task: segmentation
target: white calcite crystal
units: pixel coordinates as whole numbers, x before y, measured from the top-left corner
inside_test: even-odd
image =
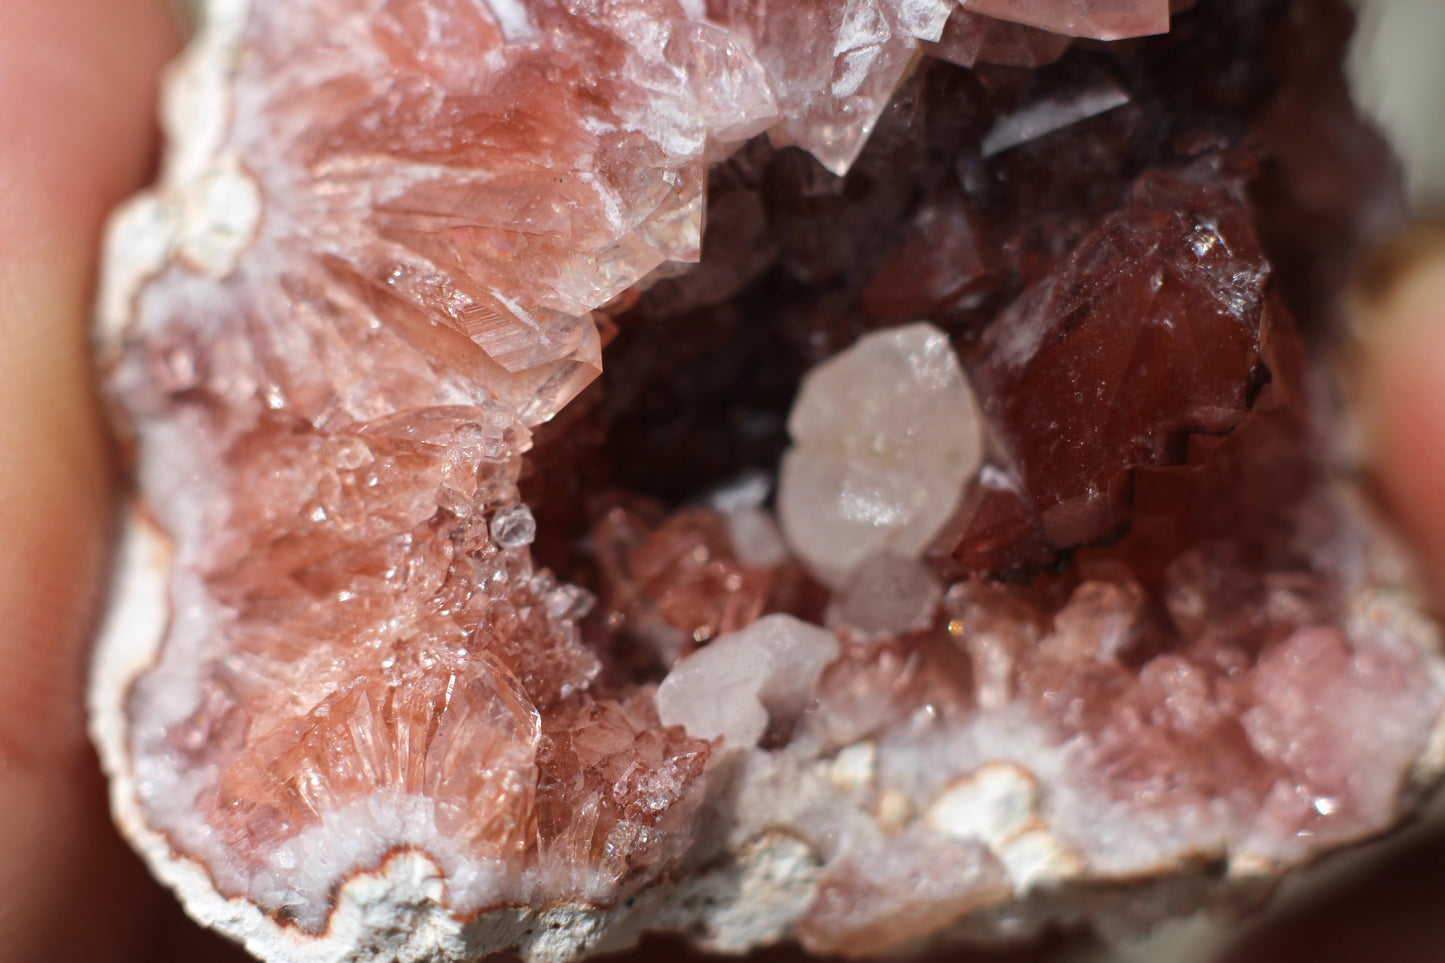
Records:
[[[835,594],[828,613],[828,624],[848,627],[862,633],[891,634],[926,628],[932,620],[943,593],[943,587],[934,572],[918,560],[883,553],[865,561],[854,571],[841,591]]]
[[[867,559],[885,552],[916,559],[952,515],[966,482],[980,467],[984,447],[978,408],[947,336],[931,324],[919,323],[871,334],[808,373],[787,423],[793,445],[782,460],[778,500],[780,522],[789,547],[825,583],[838,587]]]
[[[838,655],[838,642],[832,633],[785,614],[762,617],[743,630],[718,637],[706,647],[681,660],[661,683],[657,693],[658,715],[665,725],[682,725],[690,735],[706,739],[722,738],[728,747],[749,748],[756,746],[771,723],[793,723],[805,708],[822,669]]]

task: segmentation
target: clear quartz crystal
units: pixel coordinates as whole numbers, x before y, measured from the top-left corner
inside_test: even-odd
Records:
[[[531,544],[536,535],[536,522],[531,511],[527,506],[519,504],[501,509],[494,515],[491,525],[491,535],[503,549],[516,549]]]

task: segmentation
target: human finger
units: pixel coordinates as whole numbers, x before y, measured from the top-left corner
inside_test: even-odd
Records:
[[[136,904],[144,889],[105,816],[99,777],[84,737],[81,694],[87,645],[104,574],[111,503],[111,472],[91,391],[86,328],[98,238],[108,208],[145,178],[152,161],[156,75],[175,44],[176,26],[164,0],[8,0],[0,6],[0,413],[0,738],[0,960],[118,959],[127,934],[147,925]]]

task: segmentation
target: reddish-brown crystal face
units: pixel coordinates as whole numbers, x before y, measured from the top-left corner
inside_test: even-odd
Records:
[[[235,50],[225,108],[192,120],[202,159],[181,154],[159,193],[127,216],[166,234],[158,262],[127,292],[132,319],[110,379],[135,444],[148,513],[173,537],[172,620],[157,660],[126,697],[136,796],[147,822],[230,896],[245,896],[274,919],[323,930],[341,882],[399,849],[424,851],[440,868],[448,910],[614,904],[645,886],[722,864],[775,830],[805,843],[816,885],[791,932],[819,950],[882,950],[1055,879],[1132,878],[1198,858],[1304,860],[1325,843],[1378,832],[1424,742],[1441,697],[1423,668],[1423,642],[1362,607],[1376,575],[1328,474],[1304,335],[1327,331],[1328,278],[1297,266],[1317,256],[1342,260],[1393,186],[1368,148],[1321,166],[1324,183],[1352,171],[1365,199],[1341,205],[1280,170],[1312,171],[1309,152],[1280,132],[1342,130],[1369,137],[1337,99],[1298,111],[1305,89],[1339,63],[1328,33],[1312,33],[1301,1],[1213,0],[1175,18],[1174,32],[1117,46],[1071,38],[1158,34],[1170,24],[1168,0],[969,0],[964,3],[256,1],[213,57]],[[886,417],[908,407],[859,386],[816,408],[857,411],[873,437],[837,445],[836,459],[967,438],[968,455],[927,449],[911,461],[984,467],[962,484],[924,471],[917,502],[958,507],[930,546],[899,539],[844,572],[788,542],[787,500],[773,495],[798,386],[815,364],[910,332],[932,347],[893,361],[911,367],[898,390],[940,390],[926,426]],[[961,823],[950,800],[995,779],[1031,814],[1008,832]],[[689,733],[690,700],[725,716],[728,693],[675,668],[703,656],[745,695],[749,725]],[[838,522],[885,528],[890,504],[840,484]],[[244,225],[211,237],[190,222],[194,194]],[[1302,241],[1300,224],[1329,221],[1330,239]]]
[[[595,556],[599,569],[600,609],[612,633],[622,627],[645,646],[630,655],[645,662],[657,657],[665,665],[719,635],[740,630],[767,612],[816,613],[817,606],[808,604],[817,590],[795,563],[778,564],[777,559],[754,559],[751,564],[740,560],[724,515],[704,508],[685,509],[667,516],[658,504],[641,503],[604,508],[592,530]]]
[[[1222,159],[1210,158],[1181,174],[1150,173],[1137,182],[1122,207],[1085,236],[1055,270],[1026,290],[988,330],[973,363],[973,378],[999,431],[1002,465],[1018,476],[1046,543],[1059,548],[1088,543],[1119,528],[1125,521],[1132,467],[1182,461],[1189,433],[1226,434],[1245,416],[1257,383],[1268,376],[1260,358],[1267,267],[1248,220],[1241,184],[1217,169]]]

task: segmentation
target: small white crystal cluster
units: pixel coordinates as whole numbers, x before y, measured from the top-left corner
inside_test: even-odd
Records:
[[[806,707],[821,671],[838,655],[839,643],[832,633],[783,613],[760,618],[741,631],[726,634],[676,664],[657,689],[658,718],[666,725],[683,725],[691,736],[708,739],[723,737],[725,747],[752,748],[763,738],[771,722],[783,724],[794,722]]]
[[[946,334],[928,323],[918,323],[869,335],[808,373],[787,424],[794,444],[782,460],[778,500],[780,522],[789,547],[821,581],[835,589],[843,588],[863,563],[882,554],[916,560],[957,508],[965,484],[979,468],[984,450],[979,409]]]

